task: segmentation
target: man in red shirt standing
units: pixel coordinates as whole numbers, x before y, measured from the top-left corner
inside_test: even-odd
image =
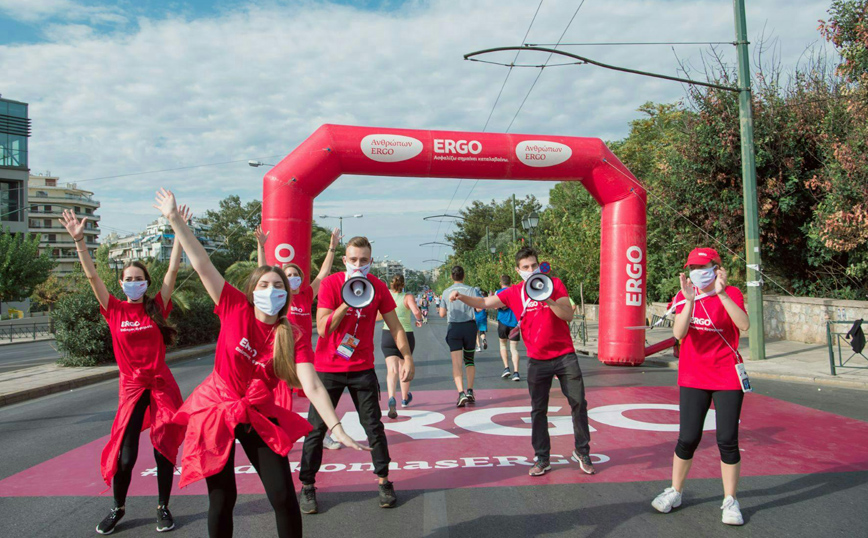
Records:
[[[366,237],[354,237],[348,241],[343,261],[347,269],[346,273],[336,273],[325,278],[320,285],[316,322],[319,336],[315,353],[315,368],[335,407],[344,391],[348,388],[371,448],[374,471],[379,481],[379,505],[383,508],[393,507],[397,501],[393,485],[388,479],[390,459],[380,406],[380,387],[374,368],[374,332],[378,311],[382,316],[404,358],[401,374],[402,381],[409,382],[414,378],[414,364],[407,337],[395,312],[396,305],[385,283],[368,273],[372,262],[372,247]],[[312,405],[307,419],[314,428],[304,441],[300,473],[302,485],[300,505],[302,513],[313,514],[318,512],[315,490],[315,477],[322,463],[323,441],[327,426]],[[341,289],[346,280],[353,275],[364,275],[375,289],[375,297],[371,304],[361,309],[351,307],[342,301]]]
[[[552,278],[554,290],[550,298],[542,302],[530,300],[524,295],[524,282],[511,286],[498,294],[484,298],[472,297],[455,292],[449,296],[450,301],[459,300],[474,308],[493,309],[507,307],[515,313],[529,355],[527,377],[532,406],[532,443],[537,461],[528,473],[532,476],[539,476],[550,470],[550,440],[547,415],[550,392],[553,378],[557,376],[562,391],[570,406],[574,433],[574,450],[571,458],[578,463],[582,471],[588,474],[596,473],[590,459],[588,414],[582,375],[575,352],[568,323],[573,319],[573,311],[566,288],[560,279]],[[538,253],[534,248],[524,247],[516,253],[516,270],[524,281],[539,271]]]

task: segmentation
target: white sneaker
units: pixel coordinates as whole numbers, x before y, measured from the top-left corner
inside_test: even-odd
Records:
[[[328,435],[325,435],[323,442],[323,447],[327,449],[332,450],[340,449],[342,445],[338,442],[333,439]]]
[[[729,525],[743,525],[744,523],[743,517],[741,513],[739,504],[737,500],[731,496],[727,496],[724,501],[721,507],[722,511],[722,523]]]
[[[680,506],[682,502],[682,493],[677,491],[673,487],[668,487],[652,501],[652,506],[661,513],[669,513],[672,509]]]

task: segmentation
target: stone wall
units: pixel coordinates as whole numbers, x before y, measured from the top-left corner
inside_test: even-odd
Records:
[[[826,321],[844,321],[851,322],[858,319],[868,320],[868,301],[849,301],[819,298],[793,297],[766,295],[764,299],[764,325],[766,338],[772,340],[787,340],[808,343],[826,344]],[[646,310],[648,320],[654,315],[662,316],[666,310],[666,303],[649,303]],[[590,321],[597,320],[598,305],[585,305],[586,318]],[[846,332],[850,328],[850,323],[833,328],[838,332]]]

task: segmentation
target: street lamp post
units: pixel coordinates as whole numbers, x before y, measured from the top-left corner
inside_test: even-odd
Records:
[[[324,215],[320,215],[319,218],[326,219],[330,218],[339,220],[339,234],[342,238],[343,234],[343,227],[342,222],[344,218],[362,218],[364,214],[355,214],[353,215],[340,215],[336,216]]]
[[[529,241],[529,246],[533,247],[533,230],[538,226],[539,222],[539,217],[536,212],[532,212],[529,216],[522,219],[522,227],[528,231]]]
[[[273,167],[276,166],[276,165],[256,160],[248,160],[248,165],[252,167],[269,166]]]

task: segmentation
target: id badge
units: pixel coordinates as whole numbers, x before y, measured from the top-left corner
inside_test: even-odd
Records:
[[[356,338],[349,334],[345,334],[345,335],[341,343],[338,347],[336,351],[337,354],[347,360],[350,360],[358,345],[360,340]]]
[[[751,386],[749,377],[745,367],[744,363],[737,363],[735,366],[736,372],[739,378],[743,392],[746,393],[752,392],[752,388]]]

